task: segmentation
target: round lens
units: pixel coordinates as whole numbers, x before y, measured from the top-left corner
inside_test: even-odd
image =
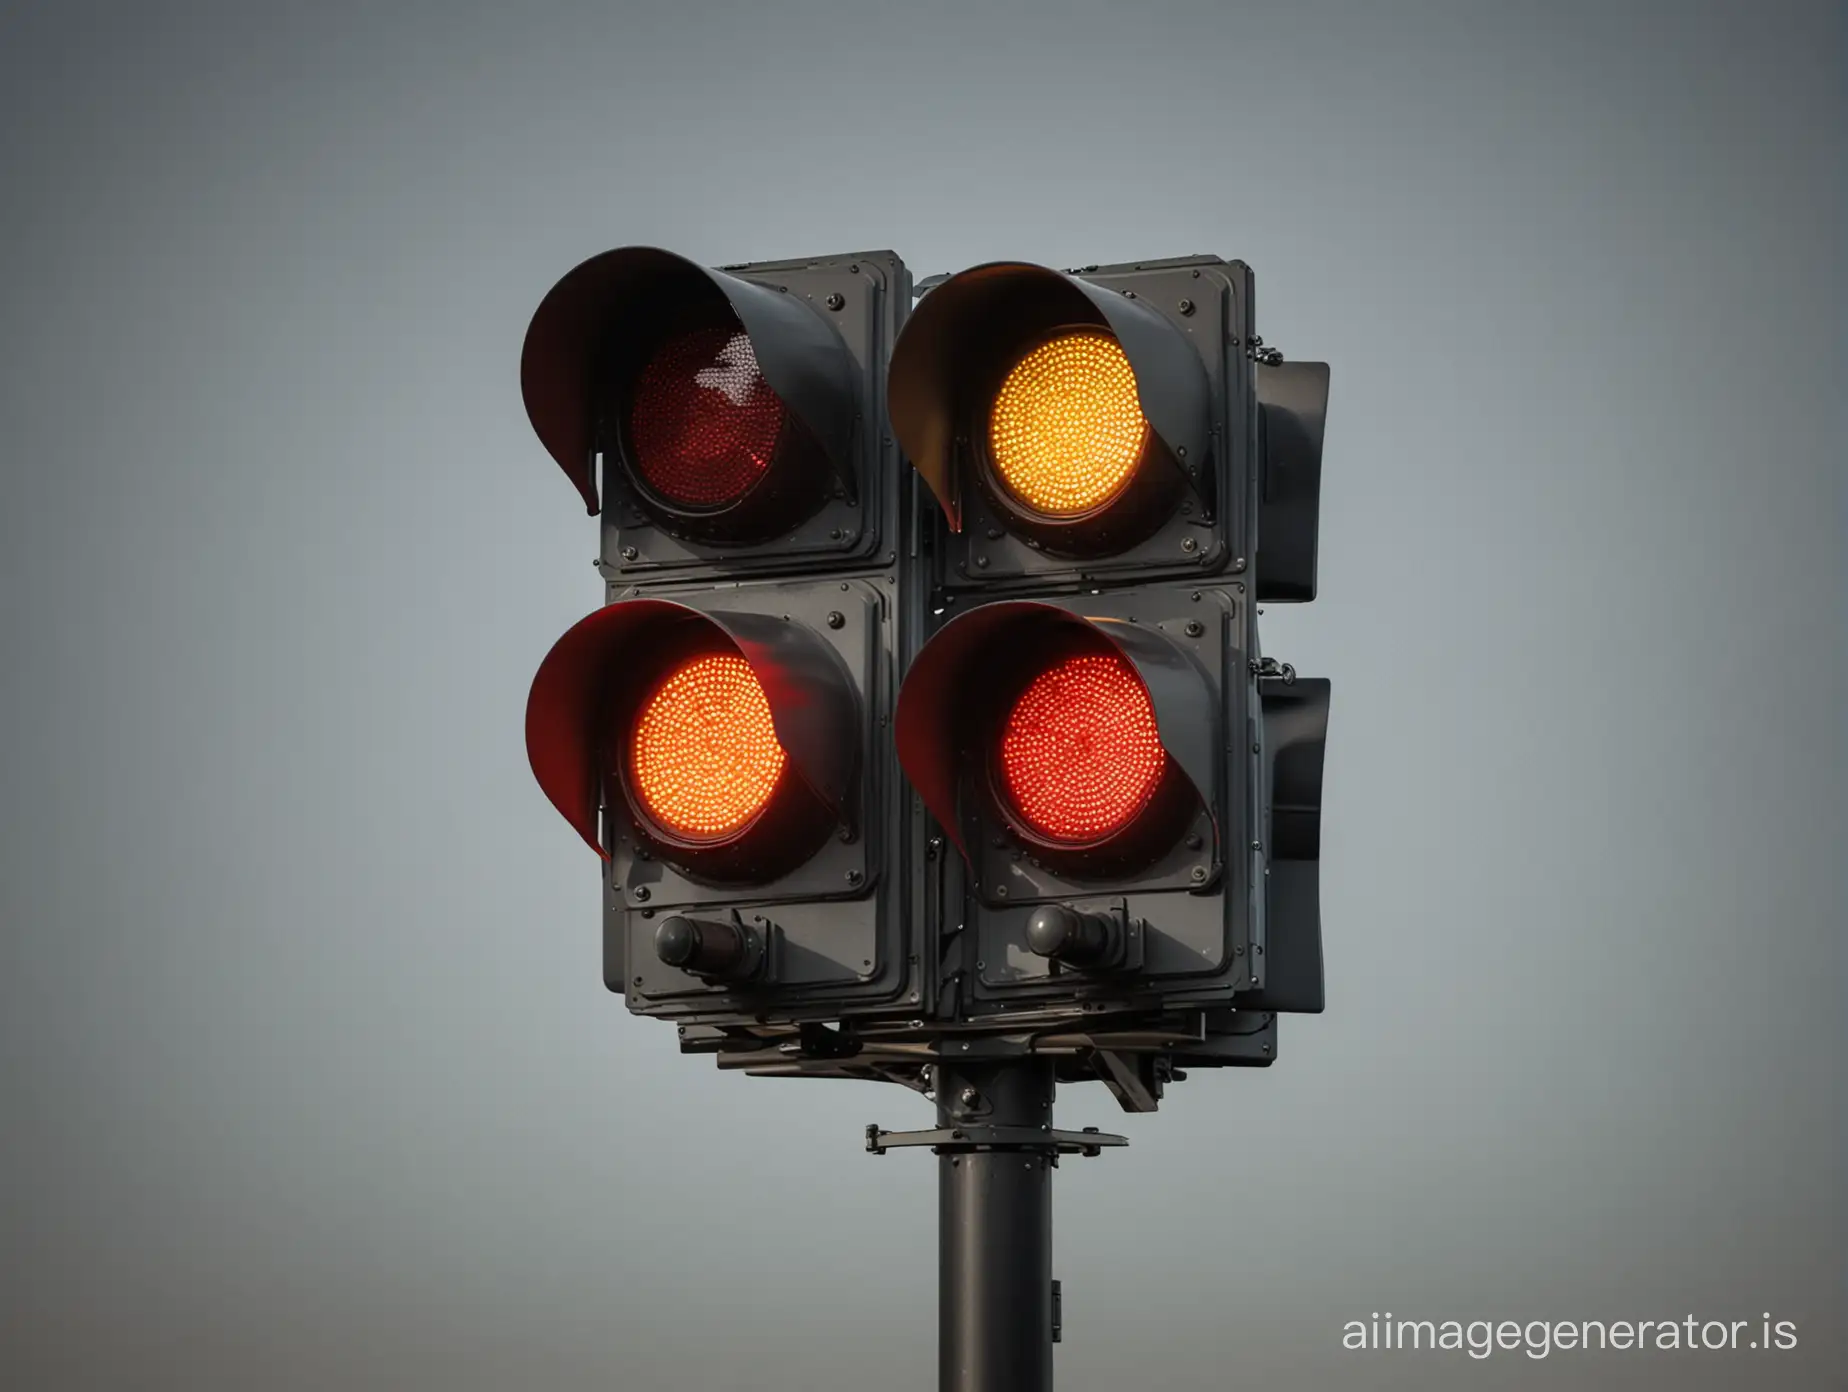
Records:
[[[1065,658],[1032,679],[1005,720],[999,748],[999,766],[1007,797],[1028,829],[1049,841],[1073,844],[1094,843],[1128,826],[1150,801],[1167,765],[1148,691],[1136,671],[1121,656],[1084,653]]]
[[[770,801],[787,757],[775,733],[767,697],[750,665],[739,655],[715,654],[697,657],[676,668],[643,703],[628,740],[630,784],[641,810],[672,837],[693,841],[725,840],[748,827]]]
[[[1145,451],[1149,429],[1141,411],[1134,373],[1115,338],[1096,332],[1072,332],[1053,339],[1031,350],[1008,371],[993,402],[989,425],[989,448],[994,469],[1006,491],[1030,511],[1051,518],[1082,516],[1110,502],[1126,489]]]
[[[739,327],[704,328],[666,340],[646,363],[636,381],[631,405],[630,428],[634,470],[646,487],[668,504],[697,510],[722,507],[743,498],[769,471],[785,419],[785,405],[762,377],[749,336]]]

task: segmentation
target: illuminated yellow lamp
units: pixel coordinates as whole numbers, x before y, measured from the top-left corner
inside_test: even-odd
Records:
[[[1115,500],[1129,485],[1146,449],[1149,427],[1141,411],[1134,373],[1118,341],[1103,332],[1075,331],[1054,338],[1028,351],[1008,372],[995,396],[989,423],[990,458],[999,482],[1026,510],[1050,518],[1074,518],[1090,513]]]

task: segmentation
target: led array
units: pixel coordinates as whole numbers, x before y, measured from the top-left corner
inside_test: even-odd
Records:
[[[648,488],[667,502],[690,508],[712,508],[736,501],[756,485],[771,465],[786,409],[760,373],[750,338],[740,328],[703,328],[668,340],[651,357],[637,378],[631,404],[630,428],[634,468]]]
[[[1094,842],[1128,825],[1149,802],[1167,763],[1147,690],[1136,671],[1122,658],[1104,653],[1067,657],[1034,678],[1016,702],[1005,723],[999,749],[1000,769],[1008,798],[1027,827],[1046,840],[1079,844]]]
[[[1090,512],[1113,499],[1126,488],[1144,453],[1149,428],[1141,412],[1134,374],[1117,340],[1100,332],[1076,332],[1057,337],[1031,350],[1008,372],[995,398],[988,428],[992,463],[1005,489],[1030,510],[1048,517],[1070,517]]]
[[[777,738],[765,693],[749,664],[737,654],[714,654],[693,658],[668,676],[643,705],[628,741],[630,783],[643,809],[669,834],[693,840],[722,839],[745,828],[768,804],[784,766],[786,755]]]

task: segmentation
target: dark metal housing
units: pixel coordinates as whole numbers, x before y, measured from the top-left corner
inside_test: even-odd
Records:
[[[1209,574],[1246,555],[1231,543],[1244,529],[1245,503],[1230,492],[1233,478],[1256,447],[1249,365],[1240,346],[1250,312],[1250,272],[1242,264],[1199,257],[1065,273],[1018,261],[987,264],[950,277],[923,297],[894,348],[888,390],[893,431],[940,507],[948,530],[937,571],[940,584],[999,590],[1009,584],[1127,573]],[[1116,339],[1133,371],[1151,442],[1129,488],[1113,503],[1075,520],[1035,517],[994,486],[984,422],[1002,378],[1021,355],[1054,334],[1076,327],[1094,328]]]

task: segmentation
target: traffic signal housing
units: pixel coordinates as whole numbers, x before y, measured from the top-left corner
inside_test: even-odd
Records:
[[[918,473],[938,502],[951,533],[940,554],[939,583],[949,588],[997,588],[1067,578],[1209,573],[1246,556],[1229,554],[1246,521],[1243,499],[1227,492],[1227,461],[1254,428],[1250,376],[1228,360],[1226,348],[1248,334],[1251,274],[1241,263],[1191,258],[1072,275],[1025,263],[992,263],[952,276],[925,295],[894,352],[890,397],[893,426]]]
[[[1275,1057],[1275,1013],[1322,1008],[1321,959],[1314,879],[1327,689],[1261,657],[1256,601],[1313,598],[1325,365],[1288,364],[1254,333],[1253,273],[1241,262],[1195,257],[1061,272],[1020,262],[983,265],[933,284],[894,346],[889,396],[894,432],[940,508],[923,538],[933,580],[935,631],[910,664],[895,725],[901,765],[957,853],[939,867],[945,937],[942,989],[969,1018],[1008,1022],[1076,1015],[1125,1027],[1182,1008],[1199,1023],[1190,1038],[1155,1039],[1175,1062],[1265,1064]]]
[[[928,1004],[907,938],[910,855],[922,849],[891,749],[890,722],[906,618],[893,561],[901,529],[896,454],[881,426],[888,350],[911,301],[905,266],[888,252],[711,270],[655,248],[624,248],[590,259],[558,281],[533,316],[521,363],[527,407],[537,435],[593,512],[601,511],[606,603],[559,638],[537,671],[527,706],[528,753],[541,789],[582,839],[604,859],[604,979],[636,1012],[725,1027],[918,1011]]]
[[[653,579],[872,564],[894,541],[886,527],[896,476],[883,429],[883,374],[894,325],[909,307],[909,279],[901,261],[888,252],[709,269],[662,249],[630,246],[592,257],[561,278],[541,302],[528,330],[521,366],[523,392],[533,429],[594,514],[604,515],[603,565],[613,578]]]

